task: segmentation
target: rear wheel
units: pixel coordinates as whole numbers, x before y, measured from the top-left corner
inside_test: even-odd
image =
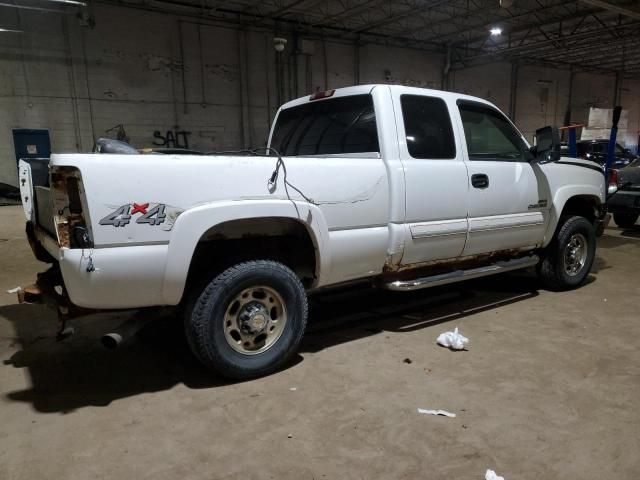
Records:
[[[544,285],[553,290],[564,290],[577,287],[585,280],[591,268],[595,255],[596,239],[593,225],[586,218],[575,216],[561,218],[558,229],[553,239],[543,253],[543,258],[538,267],[538,273]]]
[[[229,378],[244,379],[268,374],[278,369],[295,353],[305,330],[307,318],[307,300],[304,288],[297,276],[286,265],[273,261],[260,260],[241,263],[224,271],[209,283],[193,304],[185,319],[186,334],[192,349],[198,358],[208,367]]]
[[[613,218],[616,224],[620,227],[625,228],[629,228],[634,226],[640,215],[636,213],[614,213]]]

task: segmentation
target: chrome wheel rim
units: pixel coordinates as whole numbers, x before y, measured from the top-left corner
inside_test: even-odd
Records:
[[[243,290],[230,301],[226,310],[224,318],[224,326],[225,338],[230,347],[239,353],[247,355],[253,355],[262,353],[271,348],[283,333],[288,318],[284,301],[281,295],[272,288],[265,286],[255,286]]]
[[[565,273],[570,276],[576,276],[581,272],[586,263],[587,255],[587,241],[584,235],[580,233],[576,233],[571,236],[564,249],[563,261]]]

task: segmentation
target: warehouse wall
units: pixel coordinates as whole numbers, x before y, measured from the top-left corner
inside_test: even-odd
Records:
[[[278,56],[273,47],[273,34],[209,25],[195,20],[125,8],[97,5],[95,9],[96,25],[94,29],[81,27],[75,17],[16,10],[14,21],[28,34],[0,34],[0,182],[16,184],[16,163],[12,137],[12,128],[49,128],[53,152],[91,151],[95,138],[103,136],[115,137],[117,130],[107,131],[121,124],[134,147],[146,147],[174,135],[184,146],[185,131],[189,148],[210,151],[264,146],[275,110],[280,103],[313,91],[362,83],[399,83],[436,88],[440,86],[442,56],[419,51],[375,46],[360,46],[321,40],[304,42],[299,49],[304,53],[292,54],[299,39],[289,37],[286,51]]]
[[[271,120],[280,102],[315,91],[361,83],[391,83],[440,89],[444,64],[443,55],[416,50],[370,45],[357,46],[328,39],[310,41],[289,36],[286,51],[277,55],[272,45],[273,33],[244,30],[206,24],[198,20],[97,4],[94,12],[97,23],[93,30],[79,25],[75,17],[20,10],[11,11],[16,17],[5,22],[20,26],[27,34],[0,34],[0,182],[17,184],[15,156],[12,137],[12,128],[49,128],[54,152],[90,151],[96,137],[116,135],[106,131],[122,123],[132,144],[141,148],[175,135],[183,146],[185,137],[190,148],[209,151],[264,146]],[[537,127],[549,124],[563,124],[568,105],[571,71],[520,65],[514,82],[510,63],[498,63],[450,72],[449,89],[490,99],[506,113],[515,105],[515,120],[529,139]],[[590,105],[609,109],[613,104],[614,76],[582,74],[573,76],[571,121],[586,122]],[[640,84],[625,81],[621,94],[621,102],[629,111],[630,128],[626,143],[635,145],[640,127]]]
[[[574,73],[573,80],[571,70],[527,65],[520,65],[516,71],[515,88],[515,122],[528,140],[532,140],[535,130],[546,125],[564,126],[568,108],[570,111],[569,122],[580,124],[587,123],[590,108],[614,108],[615,74]],[[486,98],[495,103],[504,113],[509,114],[511,105],[512,69],[511,64],[504,62],[498,62],[452,72],[451,90]],[[638,146],[638,135],[640,131],[640,81],[625,80],[622,84],[619,102],[628,112],[628,128],[626,137],[619,140],[635,151]]]

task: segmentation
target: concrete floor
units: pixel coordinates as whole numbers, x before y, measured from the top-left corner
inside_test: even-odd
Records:
[[[394,294],[366,290],[314,299],[310,329],[298,356],[287,369],[270,377],[231,385],[204,370],[190,355],[177,322],[167,315],[146,327],[132,343],[113,353],[100,349],[98,336],[131,313],[100,315],[76,322],[77,335],[62,343],[55,343],[55,315],[40,305],[18,305],[6,289],[30,283],[42,267],[32,256],[22,232],[23,220],[19,207],[0,207],[0,422],[0,479],[9,479],[243,479],[340,479],[359,478],[482,479],[488,467],[507,479],[640,479],[640,315],[640,227],[625,231],[612,227],[600,240],[596,264],[587,284],[574,292],[554,293],[536,289],[535,277],[525,272],[410,294]],[[468,351],[453,353],[434,344],[438,334],[458,326],[471,340]],[[418,407],[455,411],[457,418],[419,415]]]

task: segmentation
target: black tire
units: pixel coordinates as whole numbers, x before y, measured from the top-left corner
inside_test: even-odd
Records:
[[[640,215],[636,213],[614,213],[613,216],[614,221],[619,227],[624,228],[630,228],[634,226]]]
[[[577,216],[565,216],[560,219],[555,236],[542,254],[542,259],[538,266],[538,274],[544,286],[549,289],[558,291],[576,288],[584,282],[591,268],[595,257],[596,241],[595,230],[593,226],[586,218]],[[579,270],[570,274],[565,267],[565,257],[569,242],[575,236],[582,236],[586,243],[586,257]]]
[[[279,369],[296,351],[306,328],[308,309],[306,292],[302,284],[294,272],[284,265],[274,261],[258,260],[238,264],[224,271],[212,280],[197,298],[185,317],[186,337],[196,357],[207,367],[226,377],[240,380],[266,375]],[[225,317],[243,292],[252,289],[260,290],[261,285],[272,290],[282,300],[284,321],[278,335],[264,351],[258,350],[254,353],[240,352],[243,348],[241,340],[232,348],[229,337],[230,323]],[[243,306],[235,315],[240,326]],[[253,300],[249,302],[257,305],[268,300]],[[237,336],[242,329],[238,326],[235,331]],[[274,301],[270,294],[267,294],[269,301]],[[265,338],[269,336],[264,329]]]

